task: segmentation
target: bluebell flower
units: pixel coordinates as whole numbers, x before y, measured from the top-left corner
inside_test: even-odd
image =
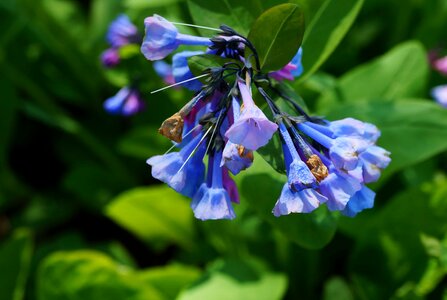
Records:
[[[356,216],[357,214],[365,209],[368,209],[373,207],[374,206],[374,202],[375,194],[372,190],[367,187],[363,185],[361,189],[355,193],[351,199],[350,199],[342,213],[347,216],[352,217]]]
[[[359,191],[362,187],[361,183],[356,179],[352,177],[345,173],[332,169],[329,174],[325,179],[320,182],[319,187],[321,194],[327,197],[328,200],[326,204],[330,210],[343,210],[347,204],[357,191]]]
[[[172,59],[173,75],[176,83],[181,82],[193,78],[194,76],[190,70],[188,64],[188,58],[195,55],[199,55],[205,53],[202,51],[184,51],[175,54]],[[198,79],[190,81],[181,84],[185,87],[193,91],[197,91],[201,89],[202,83]]]
[[[391,161],[390,156],[389,158],[390,153],[384,149],[380,147],[374,145],[366,148],[366,150],[359,154],[359,158],[361,162],[363,169],[363,177],[365,183],[369,183],[374,182],[378,180],[380,176],[381,170],[387,167]]]
[[[294,57],[291,62],[290,62],[280,70],[272,72],[269,73],[269,76],[279,81],[286,79],[291,81],[300,76],[303,72],[303,68],[301,60],[302,58],[302,48],[299,48],[298,52],[297,53]]]
[[[245,147],[240,145],[235,144],[229,141],[225,145],[223,152],[223,157],[221,162],[221,166],[224,166],[230,170],[232,174],[237,175],[239,172],[248,168],[252,165],[254,157],[253,155],[253,151],[245,149]]]
[[[240,203],[240,199],[238,190],[235,181],[231,178],[229,174],[228,169],[224,168],[222,168],[223,173],[223,186],[228,193],[230,198],[231,202],[239,204]]]
[[[440,73],[444,75],[447,75],[447,56],[439,58],[437,58],[434,60],[432,64],[434,69],[438,71]]]
[[[220,166],[220,162],[222,157],[222,153],[216,152],[214,156],[210,156],[210,161],[208,169],[208,177],[207,182],[202,184],[196,194],[195,194],[191,203],[191,208],[193,209],[195,217],[202,220],[231,219],[235,219],[235,214],[232,207],[230,197],[228,191],[224,188],[223,181],[223,170]]]
[[[120,56],[118,50],[115,48],[107,48],[101,55],[101,61],[103,65],[104,66],[108,68],[114,67],[115,66],[119,64],[120,60]]]
[[[272,212],[273,212],[274,216],[278,217],[282,215],[287,215],[291,213],[309,213],[318,208],[321,203],[325,203],[328,199],[322,195],[315,190],[311,188],[304,189],[300,191],[295,192],[290,189],[288,184],[286,183],[283,187],[280,197],[277,201]]]
[[[211,46],[212,42],[209,38],[199,37],[179,33],[177,29],[173,24],[162,17],[157,15],[151,17],[147,17],[144,21],[145,27],[145,35],[141,47],[141,51],[147,60],[158,60],[164,58],[175,50],[181,45],[188,45]]]
[[[140,38],[137,27],[131,22],[127,15],[121,13],[110,25],[106,37],[110,45],[115,48],[124,46],[125,45],[134,43],[139,44],[140,42]]]
[[[292,74],[295,78],[300,76],[303,72],[304,71],[302,63],[302,60],[303,50],[301,46],[292,60],[291,63],[292,64],[296,66],[296,69],[292,70]]]
[[[175,80],[173,74],[172,66],[164,61],[162,60],[158,60],[160,61],[156,61],[153,63],[153,67],[158,76],[160,76],[166,84],[170,85],[175,83]]]
[[[431,94],[434,99],[442,106],[447,108],[447,85],[442,85],[436,87],[431,90]]]
[[[109,98],[104,102],[104,108],[108,113],[116,115],[120,115],[129,116],[137,113],[141,111],[145,108],[145,104],[139,93],[136,89],[129,87],[125,87],[118,91],[116,95]]]
[[[249,150],[256,150],[262,146],[266,145],[276,131],[278,127],[276,124],[268,120],[264,113],[256,106],[251,96],[251,94],[248,88],[243,82],[239,81],[238,84],[244,105],[241,112],[239,119],[235,120],[235,123],[226,131],[225,136],[233,143],[242,145]]]
[[[178,152],[174,152],[162,155],[153,156],[146,161],[148,165],[152,166],[152,176],[157,179],[164,182],[179,193],[192,198],[196,192],[204,181],[205,167],[203,161],[203,157],[205,153],[206,147],[205,143],[199,144],[199,142],[203,135],[203,132],[193,139]],[[197,145],[198,147],[195,153],[190,157]]]

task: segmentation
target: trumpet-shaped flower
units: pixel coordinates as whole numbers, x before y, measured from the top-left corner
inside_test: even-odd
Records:
[[[104,102],[104,109],[111,114],[128,116],[137,113],[141,111],[145,108],[145,104],[139,93],[136,89],[128,87],[123,87],[116,95],[109,98]]]
[[[194,76],[190,70],[188,64],[188,58],[195,55],[199,55],[205,53],[202,51],[185,51],[174,54],[172,62],[173,74],[176,83],[188,80],[193,78]],[[191,90],[196,91],[200,90],[202,84],[199,80],[195,79],[184,83],[181,85]]]
[[[124,46],[125,45],[133,43],[140,43],[140,38],[137,27],[131,22],[127,15],[121,14],[110,24],[107,34],[106,38],[110,45],[115,48]]]

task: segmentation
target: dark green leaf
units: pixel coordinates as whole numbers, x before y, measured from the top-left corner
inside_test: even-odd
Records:
[[[281,274],[269,272],[261,269],[257,266],[246,260],[235,261],[219,261],[215,263],[201,279],[192,286],[179,295],[179,300],[208,299],[223,300],[232,299],[237,300],[254,299],[267,300],[282,299],[286,289],[287,283],[287,277]]]
[[[247,34],[254,20],[262,13],[263,8],[259,0],[243,0],[245,1],[231,0],[214,1],[204,0],[189,0],[188,5],[195,24],[208,27],[217,28],[223,24],[230,26],[243,36]],[[211,36],[214,32],[207,30],[200,30],[206,36]]]
[[[32,255],[32,245],[31,236],[29,232],[25,230],[16,231],[11,238],[0,245],[0,266],[1,274],[3,275],[0,281],[0,299],[16,300],[20,300],[24,299],[25,290],[25,286],[27,279],[29,267]]]
[[[120,195],[115,199],[106,207],[105,212],[110,218],[131,232],[145,241],[150,242],[175,242],[186,247],[192,247],[194,235],[192,213],[188,203],[185,198],[173,190],[166,186],[153,186],[145,188],[137,188],[126,192]]]
[[[253,166],[249,169],[239,176],[240,184],[240,191],[242,196],[259,215],[292,241],[305,248],[314,249],[320,248],[327,244],[332,238],[336,229],[336,219],[325,207],[321,207],[315,211],[309,214],[293,214],[277,218],[273,216],[272,210],[276,202],[280,195],[282,187],[287,180],[286,176],[277,174],[268,164],[257,155]]]
[[[398,98],[420,96],[424,91],[427,81],[429,69],[425,50],[419,42],[410,41],[400,45],[391,50],[381,57],[373,61],[358,67],[342,76],[339,80],[337,86],[329,90],[319,99],[318,104],[322,113],[325,113],[340,102],[352,102],[374,98],[382,98],[387,100],[400,99]]]
[[[118,147],[119,151],[127,155],[140,159],[146,159],[154,155],[157,155],[164,152],[172,146],[172,144],[169,139],[166,138],[160,134],[156,134],[157,132],[157,127],[146,126],[144,127],[139,127],[135,128],[127,134],[119,141]]]
[[[316,71],[324,62],[336,48],[350,28],[357,16],[363,4],[364,0],[346,0],[342,1],[332,0],[327,0],[320,8],[310,24],[306,32],[303,43],[303,61],[304,73],[300,79],[303,80]]]
[[[254,46],[259,56],[260,66],[263,72],[274,71],[280,69],[290,62],[297,52],[301,44],[304,32],[304,16],[300,7],[295,4],[282,4],[269,9],[265,12],[256,20],[251,29],[248,38]],[[251,51],[246,51],[246,59],[252,54]]]
[[[338,277],[334,277],[327,281],[324,288],[324,300],[353,300],[354,298],[351,291],[349,287],[343,278]]]

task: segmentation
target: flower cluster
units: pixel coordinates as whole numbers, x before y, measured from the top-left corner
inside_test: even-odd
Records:
[[[110,24],[106,37],[106,39],[110,47],[101,54],[101,63],[107,68],[114,68],[121,62],[120,49],[128,45],[136,44],[137,45],[141,43],[141,36],[137,28],[130,20],[127,15],[121,14]],[[141,111],[145,108],[145,104],[137,88],[136,88],[134,83],[130,86],[126,86],[119,90],[117,94],[107,99],[104,103],[104,108],[109,114],[128,116],[135,114]]]
[[[273,209],[273,215],[278,216],[294,213],[310,213],[325,202],[329,210],[339,211],[348,216],[353,216],[362,210],[373,206],[375,193],[365,185],[378,180],[381,171],[390,163],[389,152],[375,144],[381,133],[374,125],[350,118],[331,122],[320,118],[310,116],[290,97],[284,92],[283,80],[292,80],[302,73],[301,57],[304,51],[300,48],[294,58],[280,70],[264,74],[260,68],[257,52],[250,41],[227,26],[222,25],[216,36],[207,38],[181,34],[174,24],[155,14],[145,20],[146,33],[140,50],[148,60],[160,60],[173,52],[181,45],[203,46],[203,51],[186,51],[175,54],[173,58],[173,73],[176,81],[184,80],[196,94],[185,106],[162,123],[159,132],[171,140],[179,151],[151,157],[146,161],[152,168],[152,176],[164,182],[179,193],[192,198],[191,204],[195,217],[202,220],[215,219],[234,219],[233,203],[240,202],[237,187],[230,174],[235,175],[251,166],[254,158],[254,151],[266,145],[275,134],[279,135],[282,145],[287,180]],[[201,76],[202,83],[195,78],[188,66],[188,58],[203,53],[214,55],[224,62],[220,67],[211,67],[205,70]],[[281,110],[273,99],[272,95],[292,105],[297,115],[291,115]],[[256,95],[267,104],[260,107],[255,102],[253,89],[257,90]],[[244,59],[246,50],[253,54],[253,63]],[[261,107],[273,117],[268,118]]]
[[[432,52],[429,54],[429,58],[432,68],[440,74],[444,76],[447,76],[447,56],[442,57],[441,58],[437,52]],[[435,100],[441,105],[447,108],[447,83],[446,85],[442,85],[434,87],[431,92],[432,95]]]

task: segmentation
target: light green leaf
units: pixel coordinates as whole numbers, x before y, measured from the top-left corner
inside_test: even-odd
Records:
[[[243,35],[247,34],[254,20],[262,13],[263,8],[259,0],[243,0],[245,1],[231,0],[214,1],[204,0],[188,0],[188,6],[195,24],[215,28],[219,28],[220,25],[224,24],[230,26],[239,33]],[[209,36],[214,35],[215,32],[208,30],[199,30],[205,36]]]
[[[267,300],[282,299],[287,287],[287,279],[284,275],[263,270],[247,261],[219,261],[215,263],[201,279],[192,286],[179,295],[179,300],[189,300],[202,299],[225,300],[229,299],[236,300],[248,300],[252,299],[260,300],[265,299]]]
[[[337,105],[341,102],[354,102],[374,98],[381,98],[385,100],[392,100],[407,97],[411,97],[420,96],[425,90],[429,71],[425,48],[419,42],[410,41],[402,44],[394,48],[384,55],[366,64],[360,66],[347,73],[340,78],[337,86],[329,90],[319,99],[318,104],[321,113],[327,113],[333,106]]]
[[[339,277],[333,277],[326,282],[324,289],[324,295],[323,299],[326,300],[353,300],[354,298],[350,289],[348,285],[344,279]]]
[[[290,62],[297,52],[302,42],[304,31],[304,16],[300,7],[295,4],[282,4],[269,9],[258,18],[253,25],[248,36],[249,41],[251,42],[259,55],[260,67],[263,72],[274,71],[280,69]],[[251,51],[246,51],[245,57],[247,58],[252,55]]]
[[[318,69],[336,48],[350,28],[357,16],[363,4],[364,0],[346,0],[342,1],[332,0],[326,0],[317,13],[308,27],[303,42],[303,60],[304,74],[301,76],[300,81],[304,80]]]
[[[277,174],[259,155],[255,155],[255,164],[249,169],[236,177],[239,181],[239,188],[242,196],[260,216],[283,234],[290,240],[305,248],[316,249],[323,247],[332,239],[336,229],[336,220],[333,214],[329,213],[325,207],[321,207],[312,213],[306,214],[292,214],[278,218],[273,216],[272,210],[276,202],[279,197],[283,186],[287,180],[286,176]]]
[[[166,186],[139,187],[126,192],[117,197],[106,207],[105,211],[106,215],[125,228],[146,242],[174,242],[186,247],[192,247],[194,235],[192,213],[187,200],[182,196]]]
[[[96,300],[100,299],[117,300],[145,300],[149,299],[154,300],[164,300],[165,298],[153,287],[146,282],[141,281],[137,276],[135,271],[127,266],[118,264],[109,257],[99,252],[89,251],[75,251],[71,252],[56,252],[45,259],[41,264],[38,271],[37,284],[37,300]]]
[[[25,289],[32,253],[33,245],[32,247],[31,233],[25,230],[18,230],[13,234],[11,238],[0,245],[0,268],[2,275],[2,280],[0,280],[0,299],[20,300],[24,299]]]

